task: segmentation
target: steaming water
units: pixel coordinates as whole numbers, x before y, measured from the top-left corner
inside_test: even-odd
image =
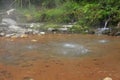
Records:
[[[36,42],[26,41],[20,42],[22,41],[12,41],[6,40],[0,41],[0,50],[1,52],[0,57],[0,61],[9,64],[16,64],[20,62],[29,61],[37,59],[45,58],[50,57],[48,58],[55,57],[60,57],[58,58],[65,57],[63,58],[70,57],[68,58],[75,57],[73,58],[79,57],[93,55],[104,55],[108,53],[108,51],[113,49],[113,51],[116,50],[118,50],[117,46],[113,46],[115,45],[119,45],[119,38],[114,40],[114,39],[112,40],[108,38],[103,37],[101,38],[96,37],[98,36],[93,37],[87,36],[84,35],[84,37],[78,36],[77,37],[73,35],[72,38],[66,39],[65,40],[65,36],[59,40],[53,41],[56,38],[53,38],[53,40],[49,40],[49,42],[42,43]],[[33,55],[34,56],[29,56],[29,55]],[[57,39],[57,36],[56,37]]]
[[[66,43],[65,45],[64,43],[64,47],[71,48],[75,48],[75,45],[73,44]]]
[[[2,24],[9,25],[16,25],[18,23],[16,21],[10,18],[3,18],[2,20]]]
[[[100,43],[106,43],[110,41],[108,40],[106,40],[102,39],[97,41]]]
[[[63,42],[59,43],[61,42],[51,42],[47,44],[37,44],[39,43],[35,44],[36,43],[32,44],[34,43],[28,43],[24,44],[22,43],[8,42],[4,42],[6,43],[1,43],[1,47],[5,47],[3,48],[5,49],[9,52],[12,53],[13,52],[18,54],[22,54],[23,52],[32,51],[34,50],[39,52],[48,53],[49,51],[50,54],[48,55],[65,55],[70,56],[79,55],[86,54],[90,51],[82,45],[75,43],[69,43],[65,42],[67,43]],[[3,45],[5,46],[2,46]]]
[[[80,44],[75,43],[71,43],[65,42],[67,43],[64,42],[62,43],[53,43],[52,42],[51,47],[55,48],[53,51],[53,53],[56,53],[60,55],[66,55],[64,56],[68,55],[66,56],[70,55],[68,56],[74,56],[81,55],[85,54],[89,52],[89,50],[82,45]]]
[[[30,56],[23,56],[27,54],[29,55],[30,53],[28,53],[33,51],[34,52],[34,51],[38,53],[37,54],[41,55],[42,52],[42,55],[46,55],[46,57],[48,56],[61,57],[59,56],[64,57],[62,56],[67,57],[72,57],[84,55],[90,52],[89,51],[89,50],[82,45],[75,43],[57,42],[51,42],[47,44],[33,43],[19,43],[7,41],[8,42],[0,42],[0,49],[4,48],[3,49],[5,50],[0,57],[0,61],[1,61],[7,64],[16,64],[21,63],[19,62],[26,60],[24,61],[29,61],[35,59],[37,59],[35,58],[39,56],[28,57]],[[31,53],[33,54],[35,54],[35,53]]]

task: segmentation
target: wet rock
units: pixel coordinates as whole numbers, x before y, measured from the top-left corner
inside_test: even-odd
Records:
[[[28,30],[27,28],[25,33],[28,34],[32,34],[33,33],[33,29],[28,28]]]
[[[19,21],[17,19],[18,15],[16,15],[12,12],[15,12],[15,9],[11,9],[5,12],[7,13],[3,15],[6,15],[4,16],[3,16],[0,24],[0,36],[2,37],[6,36],[4,37],[14,37],[12,36],[19,37],[23,37],[21,38],[28,37],[24,34],[45,34],[45,32],[41,32],[36,28],[38,28],[44,24],[34,23],[28,23],[30,24],[26,23],[25,24],[23,23],[16,23]],[[14,17],[15,15],[16,19]]]
[[[29,36],[27,34],[23,34],[19,37],[23,38],[27,38]]]
[[[95,34],[99,35],[104,34],[108,34],[110,32],[110,28],[109,28],[103,27],[105,28],[98,28],[95,30]]]
[[[110,34],[108,35],[115,36],[120,36],[120,22],[119,22],[116,27],[112,28]]]
[[[0,32],[0,37],[6,36],[4,35],[6,34],[2,32],[1,34]]]
[[[67,32],[68,30],[68,28],[66,27],[61,27],[63,28],[58,28],[58,31],[63,32]]]
[[[39,24],[33,23],[28,25],[26,24],[19,24],[19,23],[17,23],[17,21],[15,21],[14,19],[8,17],[8,18],[3,18],[1,23],[0,23],[0,36],[3,37],[5,36],[5,37],[12,37],[13,36],[25,38],[24,37],[28,37],[25,34],[42,34],[42,35],[45,34],[45,32],[41,32],[39,30],[36,30],[36,27],[40,27],[40,25]],[[24,26],[24,25],[27,25],[27,26]],[[24,27],[22,27],[23,25]],[[27,26],[29,26],[28,28]]]
[[[110,77],[106,77],[102,80],[112,80],[112,78]]]
[[[120,36],[120,32],[116,32],[115,35],[116,36]]]
[[[38,34],[44,35],[45,33],[46,32],[41,32]]]
[[[56,25],[60,27],[56,27],[54,28],[52,27],[51,29],[51,27],[46,30],[49,32],[55,33],[58,32],[62,33],[67,32],[68,32],[70,27],[71,29],[73,25],[60,25],[62,26]]]
[[[89,29],[88,34],[95,34],[95,30],[90,30]]]
[[[55,28],[48,28],[48,32],[51,32],[55,30]]]
[[[13,39],[20,37],[15,35],[10,37],[12,38]]]
[[[67,24],[69,25],[62,25],[62,27],[67,28],[72,28],[74,26],[71,24]]]
[[[5,37],[8,37],[6,38],[16,35],[14,34],[6,34]]]
[[[33,30],[33,34],[38,34],[41,33],[37,30]]]

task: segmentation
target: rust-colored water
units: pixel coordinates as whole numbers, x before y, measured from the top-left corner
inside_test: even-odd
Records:
[[[47,34],[45,35],[38,36],[36,35],[32,36],[34,35],[29,36],[26,38],[7,38],[1,37],[0,40],[0,80],[101,80],[105,77],[109,76],[110,77],[114,79],[112,80],[120,80],[120,37],[102,36],[90,35],[70,34]]]

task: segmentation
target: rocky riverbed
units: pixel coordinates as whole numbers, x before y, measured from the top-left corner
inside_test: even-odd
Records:
[[[109,78],[109,79],[118,80],[120,79],[120,61],[120,41],[120,37],[102,36],[90,35],[70,34],[47,34],[43,35],[30,35],[26,37],[20,38],[22,37],[5,38],[7,37],[0,37],[0,80],[101,80]]]

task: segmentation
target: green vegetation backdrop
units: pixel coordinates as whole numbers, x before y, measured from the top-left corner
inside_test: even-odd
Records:
[[[113,27],[117,25],[120,20],[120,0],[0,0],[0,7],[2,11],[2,9],[17,8],[17,11],[26,17],[26,20],[29,22],[41,22],[64,23],[76,23],[78,29],[78,25],[83,28],[84,28],[104,27],[105,22],[108,21],[108,25],[109,27]]]

